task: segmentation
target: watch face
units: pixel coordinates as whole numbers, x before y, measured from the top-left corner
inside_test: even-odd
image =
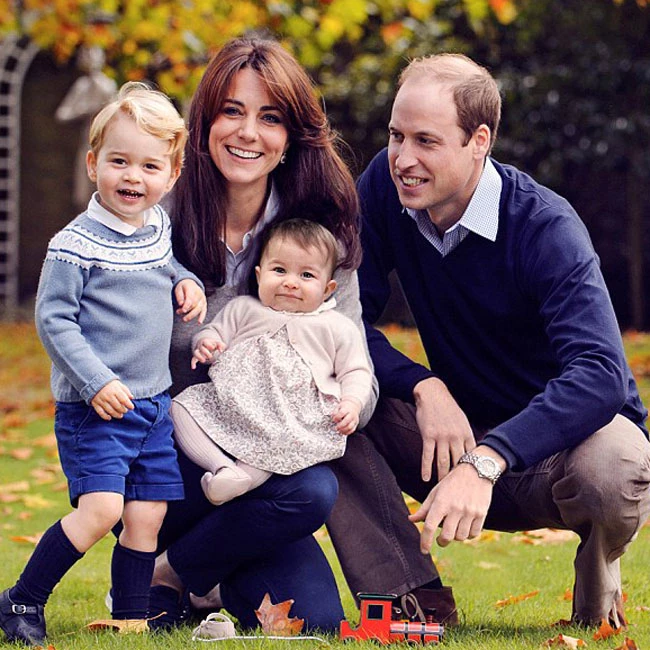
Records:
[[[495,477],[499,475],[500,471],[497,463],[492,459],[488,457],[479,457],[476,464],[477,468],[481,472],[485,474],[489,477]]]

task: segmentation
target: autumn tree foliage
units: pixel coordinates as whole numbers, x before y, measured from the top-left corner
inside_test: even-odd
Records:
[[[146,78],[154,80],[167,93],[178,98],[190,97],[212,52],[228,39],[252,29],[266,29],[279,36],[307,68],[316,69],[325,62],[331,62],[335,48],[344,44],[354,50],[376,33],[387,49],[403,50],[403,44],[417,36],[417,24],[428,21],[437,22],[436,13],[441,5],[453,5],[477,26],[490,15],[503,22],[511,21],[516,15],[515,0],[304,0],[127,0],[5,0],[0,6],[0,38],[9,33],[26,34],[44,50],[50,50],[58,62],[70,61],[80,46],[99,46],[107,53],[107,72],[114,75],[119,82]]]

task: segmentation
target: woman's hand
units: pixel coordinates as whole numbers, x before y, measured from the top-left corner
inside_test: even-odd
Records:
[[[214,359],[214,352],[223,352],[226,348],[226,344],[219,339],[207,337],[200,339],[196,348],[195,348],[191,362],[191,366],[192,370],[196,369],[199,362],[204,364],[211,363]]]
[[[178,283],[174,290],[175,296],[178,306],[176,313],[183,316],[183,321],[187,322],[197,317],[198,323],[203,323],[205,319],[207,311],[207,300],[203,291],[195,281],[190,279],[185,279]]]
[[[132,401],[133,396],[128,387],[117,379],[111,381],[107,384],[95,395],[91,401],[91,405],[102,419],[109,421],[113,418],[121,419],[126,412],[133,409],[134,405]]]

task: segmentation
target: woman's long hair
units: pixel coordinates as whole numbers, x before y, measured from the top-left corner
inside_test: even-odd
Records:
[[[209,289],[225,283],[225,254],[223,244],[226,226],[226,181],[211,159],[208,146],[210,128],[219,113],[236,74],[246,68],[255,71],[265,84],[272,99],[282,112],[288,132],[289,147],[285,163],[277,166],[271,175],[279,198],[279,213],[297,216],[302,212],[327,227],[341,242],[344,254],[340,265],[345,268],[357,268],[361,256],[358,219],[358,200],[352,176],[338,151],[341,142],[331,128],[316,96],[314,87],[304,68],[277,42],[266,38],[242,37],[230,41],[218,52],[208,65],[192,101],[189,116],[189,138],[186,148],[184,169],[174,191],[171,209],[174,250],[178,260],[202,279]]]

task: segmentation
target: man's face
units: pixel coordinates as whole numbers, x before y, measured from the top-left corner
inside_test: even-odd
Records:
[[[388,156],[391,176],[397,188],[401,203],[406,207],[419,210],[427,210],[430,218],[440,231],[446,230],[460,219],[470,200],[480,177],[489,146],[489,129],[483,125],[478,128],[467,143],[465,134],[459,126],[457,112],[452,93],[448,86],[421,75],[416,75],[407,79],[399,90],[394,101],[389,129]]]

